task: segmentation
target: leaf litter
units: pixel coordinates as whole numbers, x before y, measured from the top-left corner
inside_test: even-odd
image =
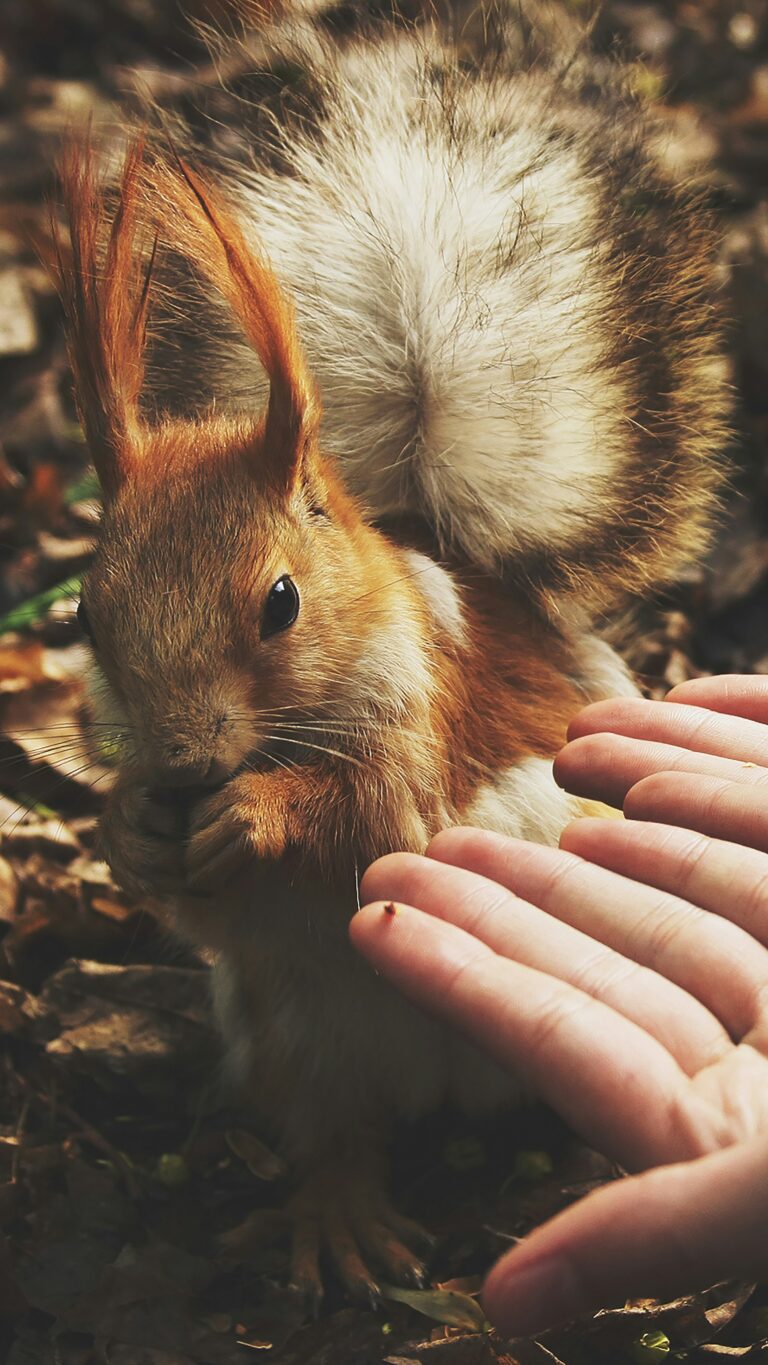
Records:
[[[230,1109],[219,1083],[220,1059],[207,1001],[207,965],[169,939],[159,906],[124,896],[99,858],[95,826],[113,775],[115,736],[93,726],[83,686],[84,646],[74,618],[79,580],[93,543],[98,495],[72,405],[58,304],[27,243],[44,229],[44,201],[55,144],[74,120],[92,111],[99,120],[144,83],[161,99],[188,95],[214,77],[194,19],[232,19],[234,0],[174,2],[50,0],[8,7],[0,47],[0,870],[0,1358],[15,1365],[224,1365],[259,1358],[287,1365],[622,1365],[634,1361],[768,1360],[768,1294],[759,1286],[723,1285],[667,1303],[636,1301],[531,1341],[502,1342],[488,1329],[477,1297],[483,1274],[497,1256],[558,1209],[620,1173],[575,1143],[549,1113],[536,1108],[487,1128],[441,1114],[399,1136],[393,1160],[400,1205],[438,1236],[427,1289],[388,1287],[378,1310],[347,1304],[333,1284],[317,1321],[285,1285],[287,1254],[281,1210],[290,1180],[265,1124]],[[740,393],[743,429],[719,539],[708,563],[657,601],[635,605],[628,653],[652,697],[687,677],[723,670],[768,672],[768,176],[768,15],[762,2],[606,1],[596,13],[592,39],[605,50],[619,47],[635,65],[636,87],[666,122],[670,163],[698,179],[723,221],[722,274],[733,310],[733,369]],[[249,1239],[244,1213],[275,1237]],[[592,0],[567,0],[588,16]]]

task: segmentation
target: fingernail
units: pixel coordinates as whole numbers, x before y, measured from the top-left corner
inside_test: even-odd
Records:
[[[500,1334],[505,1338],[526,1337],[575,1317],[581,1311],[583,1295],[572,1267],[562,1259],[550,1257],[535,1262],[518,1270],[504,1264],[488,1275],[482,1296],[484,1309],[489,1319]]]

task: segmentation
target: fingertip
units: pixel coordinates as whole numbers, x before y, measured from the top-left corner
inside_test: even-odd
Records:
[[[740,675],[736,673],[691,679],[677,685],[667,694],[666,701],[693,706],[708,707],[723,714],[730,714],[765,723],[768,704],[768,678],[759,674]]]
[[[626,819],[636,821],[668,818],[671,810],[673,814],[675,803],[679,798],[681,787],[685,786],[687,775],[676,772],[662,772],[650,774],[638,780],[626,793],[623,805],[623,813]],[[686,783],[690,785],[690,777]]]
[[[615,822],[612,817],[601,817],[578,817],[563,828],[559,840],[559,846],[561,850],[582,856],[584,852],[594,846],[595,839],[601,839],[607,828],[613,826]]]
[[[581,787],[594,764],[598,749],[602,747],[602,736],[589,733],[570,740],[556,755],[553,764],[553,776],[557,785],[567,791],[579,794],[589,794],[581,791]]]
[[[628,716],[636,714],[639,708],[644,708],[647,704],[642,697],[617,697],[605,699],[591,703],[578,712],[569,723],[567,731],[568,741],[603,731],[611,731],[622,726]]]
[[[666,702],[688,704],[711,691],[711,678],[697,678],[687,680],[674,686],[663,699]]]
[[[352,917],[349,924],[349,936],[354,945],[363,951],[376,940],[382,931],[392,926],[395,920],[402,920],[405,914],[406,907],[395,901],[377,900],[363,904]]]
[[[583,1293],[569,1264],[560,1256],[538,1255],[530,1259],[524,1246],[507,1253],[490,1271],[483,1286],[482,1301],[485,1314],[503,1339],[530,1337],[545,1329],[555,1326],[577,1316],[583,1306]]]
[[[566,734],[569,742],[580,738],[584,735],[593,732],[595,725],[595,720],[604,706],[604,702],[595,702],[584,707],[569,721]]]
[[[471,826],[455,826],[435,834],[428,846],[425,857],[452,865],[470,865],[477,857],[490,849],[494,850],[504,841],[504,837],[493,831],[481,829]]]

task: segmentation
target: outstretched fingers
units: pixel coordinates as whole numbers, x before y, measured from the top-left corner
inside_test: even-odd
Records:
[[[557,782],[569,792],[621,808],[629,790],[642,780],[658,773],[674,772],[741,784],[754,793],[755,798],[768,804],[768,768],[753,760],[723,757],[716,754],[695,751],[677,744],[649,738],[639,738],[609,731],[584,734],[569,742],[555,758],[554,775]]]
[[[650,702],[635,698],[620,698],[588,705],[573,720],[568,729],[569,742],[556,758],[554,770],[557,781],[570,791],[621,806],[631,786],[658,772],[679,772],[741,784],[754,788],[768,788],[768,727],[755,719],[706,709],[703,705]],[[683,689],[675,689],[675,695],[689,696]],[[768,688],[764,707],[768,713]],[[761,709],[755,701],[755,713]]]
[[[757,851],[762,855],[768,853],[768,790],[755,788],[742,781],[733,781],[723,777],[697,776],[681,773],[658,772],[637,782],[627,793],[624,803],[624,813],[629,820],[656,821],[679,826],[719,839],[731,841]]]
[[[751,719],[710,710],[701,706],[687,705],[668,701],[658,702],[634,698],[617,698],[594,703],[581,710],[568,725],[568,739],[573,740],[601,733],[611,733],[634,739],[673,745],[697,754],[768,766],[768,726]]]
[[[507,841],[477,832],[455,830],[433,840],[428,859],[413,855],[393,855],[381,859],[368,870],[360,887],[364,898],[375,900],[391,897],[452,923],[481,940],[497,954],[558,978],[610,1006],[662,1043],[686,1072],[693,1075],[731,1049],[729,1034],[707,1008],[679,986],[569,923],[567,915],[550,915],[535,905],[515,894],[508,870],[493,853],[507,848]],[[483,848],[492,854],[485,869],[476,862],[473,871],[472,850],[466,845],[476,832],[481,849],[474,857],[481,860]],[[548,850],[565,874],[581,860]],[[593,869],[589,874],[593,881],[602,875]],[[442,862],[440,848],[446,849]]]
[[[672,689],[666,701],[690,706],[702,707],[725,714],[742,717],[768,726],[768,679],[763,675],[724,675],[690,680]]]
[[[701,785],[711,786],[706,779],[696,779],[695,784],[677,775],[660,775],[635,786],[627,799],[645,818],[628,821],[581,818],[565,828],[560,839],[561,848],[603,868],[687,900],[701,908],[736,923],[763,946],[768,945],[768,854],[756,849],[698,832],[705,800]],[[725,814],[721,804],[716,817],[709,822],[723,833]],[[753,814],[749,793],[745,815]],[[746,834],[745,822],[740,820],[738,834]],[[729,788],[716,782],[718,793]],[[741,788],[731,789],[731,795],[741,795]],[[675,824],[655,822],[671,819]]]
[[[699,1105],[694,1119],[688,1116],[689,1080],[666,1048],[637,1025],[583,991],[548,974],[498,955],[486,944],[463,929],[405,905],[394,905],[395,914],[382,903],[367,906],[353,918],[350,931],[354,946],[412,1000],[463,1030],[505,1067],[517,1073],[578,1132],[628,1168],[696,1155],[710,1144]]]
[[[648,978],[675,984],[690,1002],[698,1002],[735,1038],[743,1037],[755,1026],[764,996],[764,986],[768,972],[768,954],[744,930],[652,885],[642,885],[570,853],[487,832],[456,829],[439,834],[430,844],[429,857],[457,868],[467,868],[496,883],[624,957],[651,969]],[[672,1020],[671,1037],[679,1037],[678,1027]],[[718,1041],[710,1031],[708,1044],[715,1048]],[[606,833],[617,822],[605,820]],[[688,1025],[689,1015],[683,1012],[679,1018]]]

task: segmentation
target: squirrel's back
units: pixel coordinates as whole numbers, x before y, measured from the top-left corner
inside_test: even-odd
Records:
[[[175,128],[192,155],[213,163],[256,243],[262,244],[296,308],[300,335],[321,392],[325,445],[339,456],[346,480],[372,516],[418,515],[443,546],[547,594],[576,591],[581,604],[602,606],[622,591],[668,577],[699,550],[709,517],[727,404],[712,274],[712,242],[706,216],[691,194],[673,185],[656,153],[657,133],[626,91],[619,67],[590,60],[563,42],[531,61],[522,54],[519,17],[498,21],[490,54],[441,25],[406,29],[388,21],[340,38],[323,10],[311,20],[282,20],[260,35],[255,110],[248,119],[248,84],[238,90],[243,117]],[[258,380],[233,339],[212,347],[194,384],[195,398],[252,402]]]

